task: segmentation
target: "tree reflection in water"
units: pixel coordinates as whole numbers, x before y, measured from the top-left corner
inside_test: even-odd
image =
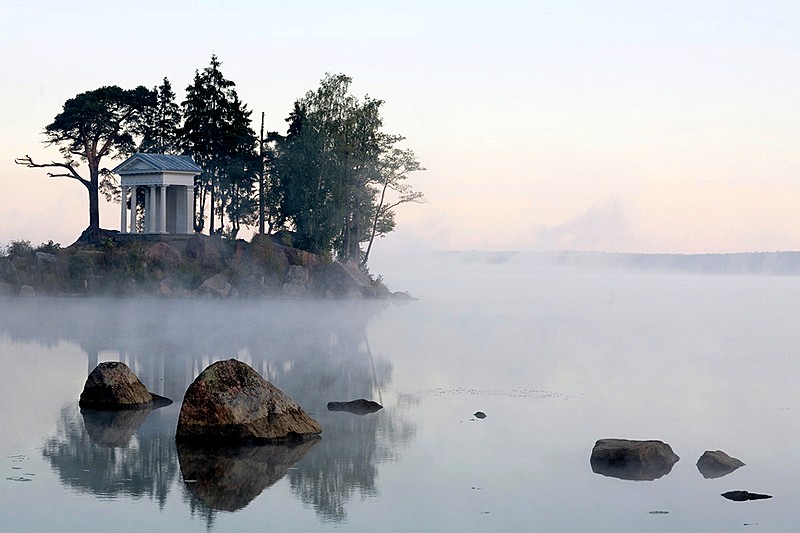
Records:
[[[396,459],[398,451],[415,435],[416,427],[406,416],[407,398],[382,398],[391,381],[392,367],[388,361],[373,357],[366,334],[370,318],[383,310],[382,304],[373,302],[239,302],[116,301],[103,309],[90,300],[50,301],[46,299],[20,303],[40,315],[38,322],[49,324],[45,331],[9,314],[10,321],[0,320],[0,332],[8,332],[12,338],[31,338],[47,344],[65,340],[79,343],[87,353],[87,373],[102,359],[118,359],[130,365],[148,389],[174,400],[174,406],[150,413],[142,423],[142,413],[128,413],[106,419],[89,413],[82,421],[75,404],[63,409],[57,435],[47,441],[44,452],[66,487],[103,496],[128,495],[134,497],[150,495],[163,506],[171,484],[179,482],[178,453],[174,440],[177,415],[185,390],[199,372],[214,361],[235,357],[245,362],[286,393],[323,425],[322,439],[310,449],[296,450],[280,459],[263,485],[238,477],[243,465],[254,465],[260,460],[257,449],[238,452],[219,450],[216,479],[233,486],[240,484],[240,496],[223,495],[219,487],[186,484],[182,494],[193,514],[199,511],[210,525],[216,512],[241,508],[287,472],[280,464],[298,461],[286,476],[292,492],[305,504],[313,508],[322,520],[339,521],[345,519],[347,503],[355,496],[372,497],[380,493],[377,482],[380,463]],[[363,416],[327,411],[327,402],[366,398],[384,404],[385,409]],[[197,314],[216,317],[211,328],[205,320],[198,323]],[[187,462],[185,450],[181,452],[181,467]],[[213,450],[205,453],[209,460],[215,456]]]
[[[42,452],[59,476],[62,484],[79,492],[110,498],[125,496],[136,498],[147,497],[158,502],[159,508],[163,508],[171,487],[177,478],[178,472],[175,448],[171,435],[148,433],[133,435],[123,444],[95,441],[87,430],[78,409],[77,401],[62,408],[57,425],[57,436],[47,439]],[[131,430],[116,428],[114,438]],[[127,420],[132,424],[142,424],[135,416]]]

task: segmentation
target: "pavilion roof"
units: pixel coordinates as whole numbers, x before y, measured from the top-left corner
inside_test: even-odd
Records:
[[[142,153],[135,153],[111,171],[117,174],[140,174],[158,172],[185,172],[199,174],[203,170],[197,165],[196,165],[190,156],[162,154]]]

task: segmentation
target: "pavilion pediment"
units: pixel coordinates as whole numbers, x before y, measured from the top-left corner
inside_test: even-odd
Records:
[[[156,173],[160,172],[160,169],[154,165],[138,158],[132,157],[127,160],[114,169],[114,172],[118,174],[130,174],[134,173],[138,174],[143,173]]]

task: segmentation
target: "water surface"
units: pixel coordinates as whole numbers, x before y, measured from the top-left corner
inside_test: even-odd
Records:
[[[18,299],[0,301],[0,415],[4,424],[0,437],[0,527],[18,531],[85,531],[87,526],[155,531],[450,531],[792,531],[800,465],[798,402],[800,280],[794,277],[722,276],[583,269],[546,265],[524,256],[451,255],[386,262],[378,267],[394,289],[409,290],[421,300],[405,305],[365,302],[311,302]],[[301,447],[179,449],[173,441],[183,390],[206,365],[232,356],[245,361],[296,400],[323,425],[323,439]],[[149,389],[176,401],[170,407],[108,419],[80,413],[76,402],[88,372],[105,359],[129,363]],[[681,458],[668,475],[654,481],[629,481],[593,474],[588,461],[592,446],[600,438],[659,439],[669,443]],[[703,451],[722,449],[747,464],[722,479],[704,479],[694,464]],[[378,401],[385,409],[363,416],[326,410],[326,403],[357,398]],[[719,494],[739,489],[772,494],[772,500],[736,503]]]

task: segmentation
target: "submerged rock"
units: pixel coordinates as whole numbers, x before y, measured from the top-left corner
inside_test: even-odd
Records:
[[[343,411],[362,416],[364,415],[373,413],[383,408],[382,405],[375,402],[364,399],[359,399],[346,402],[329,402],[326,408],[330,411]]]
[[[102,362],[88,376],[79,400],[80,407],[94,409],[132,409],[165,405],[172,403],[169,399],[148,392],[137,376],[124,362]]]
[[[696,464],[699,472],[707,479],[719,478],[731,473],[745,464],[738,459],[731,457],[721,450],[715,451],[705,451],[698,460]]]
[[[206,368],[187,389],[179,416],[176,439],[181,442],[194,440],[245,441],[261,441],[299,440],[321,434],[320,424],[308,415],[287,395],[262,378],[256,371],[246,364],[233,359],[217,362]]]
[[[653,440],[642,441],[621,439],[602,439],[597,441],[592,451],[590,461],[593,472],[606,476],[629,480],[655,480],[669,473],[674,465],[679,459],[668,444],[661,441]]]
[[[734,491],[729,491],[720,495],[730,500],[739,502],[744,501],[766,499],[772,498],[772,496],[765,494],[751,493],[747,491],[739,490]]]

